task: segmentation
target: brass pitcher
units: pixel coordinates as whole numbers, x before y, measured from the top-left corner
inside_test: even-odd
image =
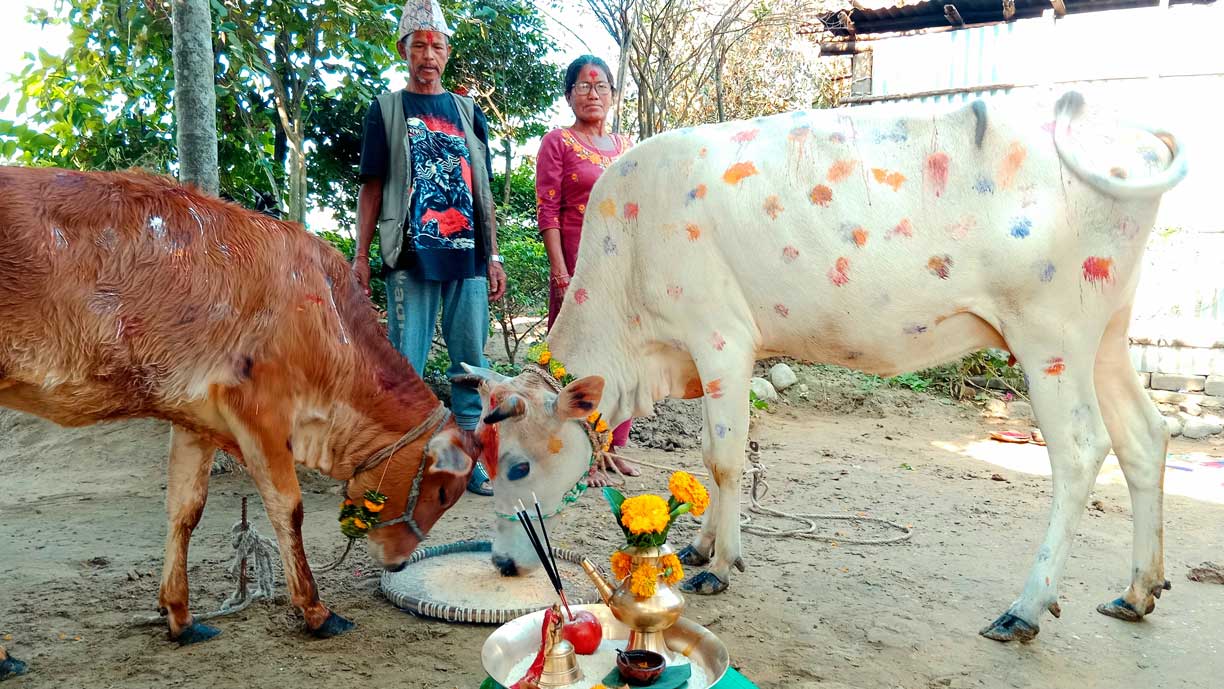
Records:
[[[682,594],[665,581],[662,572],[661,560],[666,556],[675,553],[667,543],[657,547],[637,548],[629,547],[621,550],[631,556],[633,570],[643,563],[652,565],[660,571],[654,596],[646,598],[637,597],[630,589],[631,576],[626,578],[614,589],[600,574],[590,560],[582,560],[582,566],[616,619],[627,626],[631,630],[626,650],[648,650],[658,653],[670,662],[673,658],[663,638],[663,632],[670,628],[679,620],[686,606],[686,601]]]

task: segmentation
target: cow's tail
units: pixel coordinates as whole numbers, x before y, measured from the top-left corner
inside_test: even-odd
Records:
[[[1090,170],[1079,158],[1068,139],[1070,123],[1080,115],[1084,107],[1084,98],[1080,92],[1070,91],[1059,98],[1055,106],[1054,142],[1061,160],[1075,175],[1103,194],[1120,199],[1142,199],[1156,197],[1170,190],[1183,180],[1188,171],[1188,167],[1185,146],[1167,131],[1139,125],[1140,129],[1148,132],[1163,142],[1169,149],[1173,157],[1168,166],[1156,175],[1141,179],[1124,179]]]

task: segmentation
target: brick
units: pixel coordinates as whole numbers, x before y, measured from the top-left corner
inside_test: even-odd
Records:
[[[1141,372],[1137,374],[1141,385],[1145,388],[1149,388],[1151,381],[1151,374],[1148,372]]]
[[[1129,349],[1130,358],[1137,371],[1154,373],[1159,372],[1192,376],[1205,375],[1224,376],[1224,348],[1189,347],[1161,345],[1132,344]]]
[[[1224,397],[1224,376],[1209,376],[1206,381],[1205,388],[1207,396],[1208,395],[1216,397]]]
[[[1148,390],[1148,395],[1154,402],[1169,405],[1177,406],[1189,402],[1196,404],[1205,409],[1219,410],[1224,409],[1224,397],[1214,397],[1196,393],[1186,393],[1161,390]]]
[[[1151,385],[1154,389],[1178,392],[1202,392],[1205,388],[1206,376],[1199,376],[1163,373],[1153,373]]]

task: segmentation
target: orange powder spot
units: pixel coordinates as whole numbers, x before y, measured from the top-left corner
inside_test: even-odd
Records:
[[[723,395],[723,391],[721,387],[721,379],[715,379],[706,385],[705,392],[706,395],[713,399],[720,399]]]
[[[889,233],[889,237],[897,235],[907,237],[913,237],[913,229],[911,221],[907,218],[901,220]]]
[[[548,444],[548,449],[551,454],[558,454],[564,447],[563,441],[558,436],[550,436]]]
[[[861,227],[858,227],[853,230],[852,235],[853,240],[857,247],[862,247],[867,243],[868,237],[868,231]]]
[[[812,190],[809,196],[811,203],[827,208],[830,204],[833,196],[832,191],[828,186],[822,185],[817,185]]]
[[[827,175],[828,181],[834,183],[842,181],[848,177],[853,172],[857,165],[857,161],[846,159],[835,162],[829,169]]]
[[[885,184],[893,188],[894,191],[899,190],[900,186],[906,181],[906,177],[901,173],[878,168],[873,168],[872,173],[875,179],[878,183]]]
[[[1065,371],[1066,367],[1063,358],[1059,357],[1055,357],[1048,360],[1044,371],[1047,375],[1056,376],[1062,375]]]
[[[699,378],[691,378],[685,385],[683,395],[683,399],[692,399],[702,397],[704,393],[701,382]]]
[[[695,241],[699,238],[701,234],[701,230],[697,225],[693,224],[689,224],[685,227],[688,234],[688,239],[691,241]]]
[[[1083,278],[1090,283],[1099,284],[1112,281],[1113,277],[1112,272],[1113,259],[1101,257],[1090,257],[1083,262]]]
[[[1011,187],[1014,182],[1016,175],[1026,158],[1027,152],[1023,145],[1018,142],[1012,142],[1009,147],[1006,155],[1004,159],[1000,164],[997,178],[1000,187],[1006,189]]]
[[[744,179],[757,174],[757,169],[752,161],[734,163],[726,170],[723,176],[723,180],[727,183],[733,185],[737,184]]]
[[[604,217],[609,218],[616,218],[617,210],[615,202],[612,199],[608,198],[602,201],[599,205],[600,214]]]
[[[771,195],[765,199],[764,209],[771,219],[775,219],[782,213],[784,209],[781,203],[779,196],[775,195]]]
[[[845,257],[839,257],[836,262],[834,267],[829,270],[828,277],[830,282],[836,286],[843,286],[848,283],[849,279],[848,271],[849,267],[849,260]]]
[[[694,194],[695,198],[700,199],[705,198],[707,192],[707,188],[705,184],[700,184],[694,189]]]

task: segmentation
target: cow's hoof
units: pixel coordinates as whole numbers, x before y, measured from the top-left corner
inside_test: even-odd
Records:
[[[1036,637],[1039,631],[1039,627],[1029,623],[1010,613],[1004,613],[989,626],[982,629],[979,634],[990,639],[1002,642],[1016,641],[1027,642]]]
[[[683,592],[700,595],[711,595],[720,593],[726,590],[729,586],[729,582],[722,579],[716,575],[707,571],[695,575],[681,582],[679,587]]]
[[[1156,599],[1160,598],[1163,591],[1171,590],[1172,586],[1170,581],[1166,579],[1160,584],[1153,586],[1150,592]]]
[[[193,622],[190,626],[186,627],[178,636],[173,639],[181,646],[185,646],[202,642],[209,640],[221,633],[220,629],[196,622]]]
[[[329,617],[316,629],[310,630],[310,633],[317,638],[323,639],[338,636],[347,632],[355,627],[354,623],[339,615],[334,612],[329,611]]]
[[[707,565],[711,559],[703,555],[691,544],[682,549],[676,556],[684,566],[698,567]]]
[[[1154,601],[1148,603],[1145,612],[1141,614],[1129,603],[1122,598],[1118,598],[1111,602],[1102,604],[1097,607],[1097,611],[1104,615],[1118,619],[1131,622],[1138,622],[1146,615],[1154,611],[1155,607]]]
[[[13,677],[22,675],[27,672],[27,664],[10,656],[8,656],[2,661],[0,661],[0,680],[4,680]]]

